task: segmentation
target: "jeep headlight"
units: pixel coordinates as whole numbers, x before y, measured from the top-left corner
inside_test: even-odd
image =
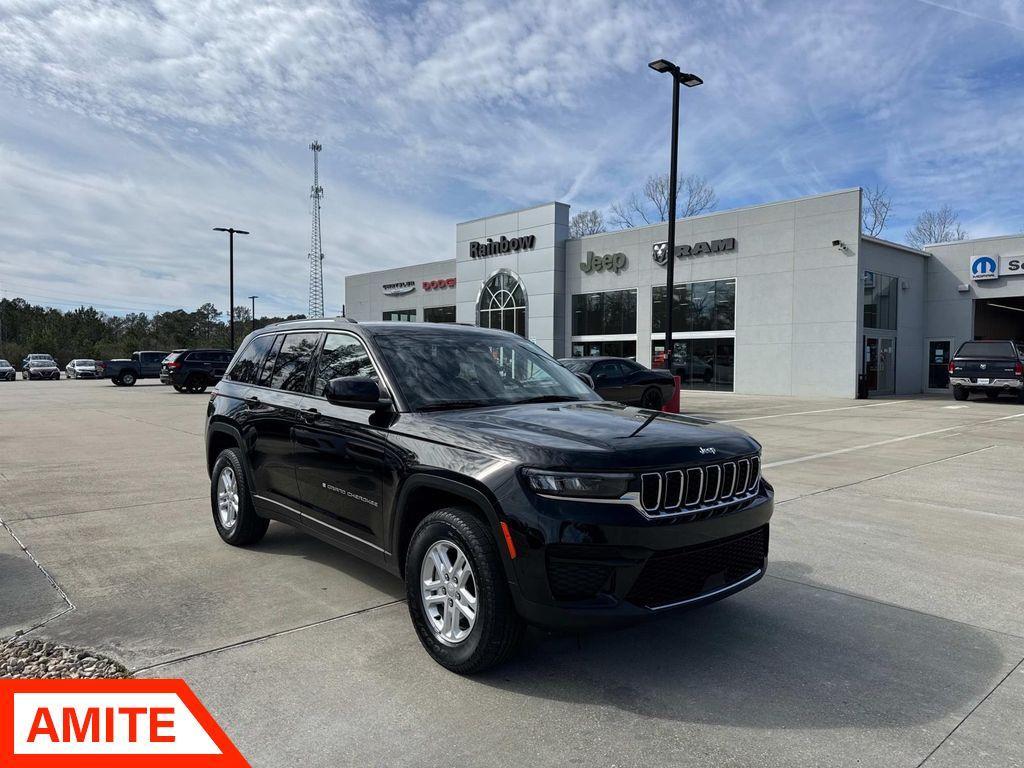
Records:
[[[571,497],[594,498],[618,498],[627,492],[630,482],[636,477],[631,473],[603,472],[599,473],[581,472],[561,472],[533,469],[524,469],[523,476],[529,488],[539,494]]]

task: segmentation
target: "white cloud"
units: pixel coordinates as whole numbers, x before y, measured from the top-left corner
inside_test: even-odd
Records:
[[[595,0],[383,4],[350,0],[113,3],[0,0],[0,168],[0,260],[7,286],[30,285],[36,294],[110,295],[110,304],[198,303],[223,293],[223,246],[207,229],[215,223],[234,223],[255,232],[240,248],[239,292],[267,294],[276,311],[302,311],[305,301],[310,138],[323,140],[324,209],[328,305],[337,308],[344,273],[452,255],[454,221],[555,198],[602,208],[666,167],[669,82],[646,69],[646,61],[665,55],[704,76],[706,85],[683,93],[683,169],[710,177],[725,207],[880,181],[896,196],[892,237],[923,207],[950,202],[980,227],[1019,227],[1023,148],[1021,6],[1013,0],[918,2],[700,2],[681,4]]]

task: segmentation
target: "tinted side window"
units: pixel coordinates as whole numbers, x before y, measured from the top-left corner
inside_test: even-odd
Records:
[[[249,343],[235,362],[226,378],[242,383],[251,384],[257,383],[258,374],[265,358],[275,338],[269,335],[255,338]]]
[[[319,338],[319,332],[286,334],[275,361],[270,387],[288,391],[301,392],[305,389],[310,363]]]
[[[379,382],[379,377],[364,346],[353,337],[343,334],[327,334],[322,352],[318,358],[316,376],[312,393],[320,397],[326,385],[331,379],[345,377],[369,377]]]
[[[609,361],[597,364],[593,368],[591,374],[595,379],[599,376],[606,376],[609,378],[615,378],[619,376],[619,368],[617,364]]]

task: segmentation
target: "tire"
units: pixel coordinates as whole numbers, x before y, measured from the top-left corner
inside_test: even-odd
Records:
[[[501,663],[515,652],[526,627],[516,612],[495,540],[485,523],[469,511],[458,508],[446,508],[431,513],[421,521],[412,535],[406,557],[405,574],[408,607],[413,625],[425,650],[437,663],[458,674],[472,674]],[[430,555],[440,553],[445,568],[458,564],[460,553],[465,557],[470,575],[457,589],[460,606],[468,606],[469,592],[475,592],[476,608],[472,622],[462,610],[452,610],[459,620],[458,628],[451,635],[464,631],[464,636],[443,639],[434,620],[444,623],[445,599],[451,609],[456,609],[455,602],[442,596],[454,581],[455,572],[439,573],[438,561]],[[440,603],[433,603],[429,611],[438,611],[440,616],[428,615],[423,586],[428,577],[438,577],[432,598],[441,598]]]
[[[218,455],[211,476],[211,497],[212,513],[216,529],[223,541],[234,546],[242,546],[254,544],[262,539],[268,528],[269,520],[258,515],[255,510],[241,461],[240,451],[236,448],[227,448]],[[234,516],[229,508],[221,512],[219,495],[221,490],[228,492],[234,487]],[[222,475],[226,478],[225,487],[221,486]]]
[[[1022,389],[1018,389],[1017,396],[1017,402],[1020,403],[1024,404],[1024,388],[1020,388]]]
[[[176,392],[180,393],[184,392],[184,388],[183,387],[176,384],[172,384],[173,387]]]
[[[125,372],[120,375],[119,379],[122,385],[132,387],[136,382],[136,375],[132,372]]]
[[[955,385],[953,388],[953,395],[955,400],[960,401],[964,401],[968,400],[970,393],[968,389],[960,385]]]
[[[660,410],[663,405],[661,391],[653,386],[644,392],[641,399],[641,407],[653,410]]]

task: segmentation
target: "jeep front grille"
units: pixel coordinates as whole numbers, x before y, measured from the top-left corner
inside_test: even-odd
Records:
[[[709,516],[716,511],[724,512],[732,505],[739,505],[757,495],[760,477],[760,457],[756,455],[733,460],[686,468],[641,473],[640,505],[647,517],[663,517],[686,514],[700,517]]]

